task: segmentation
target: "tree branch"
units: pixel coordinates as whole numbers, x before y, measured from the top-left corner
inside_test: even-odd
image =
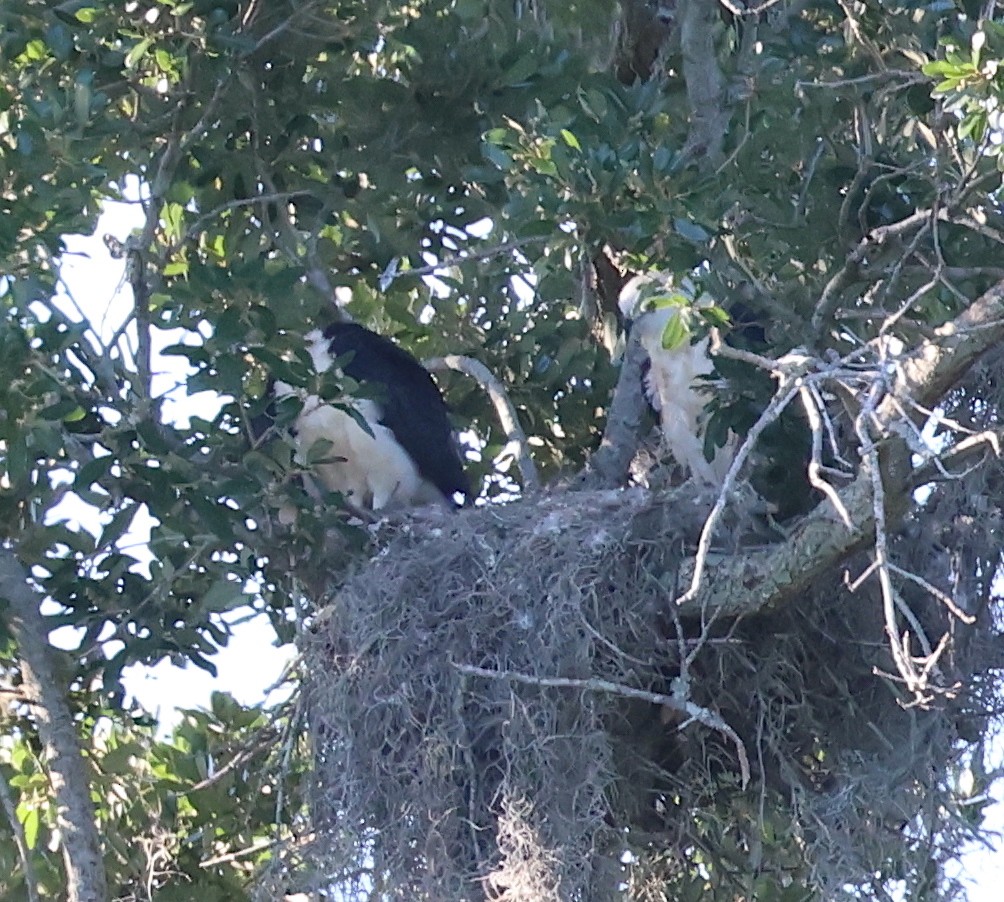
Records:
[[[39,735],[47,755],[49,775],[56,801],[56,823],[59,829],[67,883],[67,902],[106,902],[108,897],[100,837],[97,828],[95,810],[90,797],[89,782],[72,714],[66,700],[65,689],[55,667],[44,621],[39,610],[39,595],[31,586],[26,570],[10,547],[0,547],[0,596],[9,601],[11,629],[17,642],[23,680],[26,691],[37,704],[36,717]]]
[[[484,364],[472,358],[458,355],[448,355],[443,357],[431,358],[423,362],[424,366],[431,371],[450,369],[464,374],[475,380],[488,395],[494,407],[500,424],[505,432],[507,441],[518,448],[517,463],[521,474],[524,492],[535,491],[539,488],[539,476],[531,456],[526,436],[519,422],[516,410],[508,396],[504,386]]]
[[[604,434],[599,447],[592,456],[583,478],[584,483],[597,483],[608,486],[617,485],[624,481],[637,447],[640,428],[649,408],[644,395],[643,369],[647,356],[636,333],[632,331],[629,335],[618,379],[610,405]]]
[[[707,573],[699,589],[680,606],[680,614],[695,615],[707,610],[726,616],[753,612],[769,604],[780,604],[801,594],[838,562],[873,539],[876,526],[873,504],[872,475],[866,466],[838,497],[854,528],[847,529],[830,505],[822,505],[798,524],[785,544],[723,561]],[[1004,279],[973,302],[960,316],[936,330],[936,337],[925,341],[896,367],[895,382],[887,396],[875,406],[873,420],[876,428],[890,435],[890,427],[902,417],[902,409],[936,405],[984,353],[1004,341]],[[901,437],[888,438],[879,459],[887,522],[894,522],[910,505],[913,482],[909,448]],[[682,576],[685,581],[693,574],[693,563]]]
[[[735,745],[739,761],[743,788],[750,782],[750,768],[745,745],[737,734],[718,714],[687,699],[641,689],[599,678],[584,679],[559,677],[541,677],[510,670],[495,670],[453,662],[453,666],[462,673],[489,679],[504,680],[527,685],[549,688],[568,688],[638,699],[685,714],[689,719],[678,728],[683,729],[690,721],[696,721],[727,736]]]
[[[690,128],[683,155],[686,160],[697,158],[701,160],[702,167],[713,168],[722,162],[724,143],[731,116],[726,103],[726,88],[725,79],[719,66],[715,42],[715,24],[719,18],[719,5],[717,0],[682,0],[680,15],[680,36],[683,58],[683,70],[690,110]]]

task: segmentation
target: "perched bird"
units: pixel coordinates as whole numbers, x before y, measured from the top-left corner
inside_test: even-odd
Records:
[[[715,488],[722,485],[735,454],[734,436],[708,460],[705,455],[703,433],[706,406],[711,399],[713,386],[708,379],[714,372],[714,365],[709,355],[707,337],[691,344],[686,328],[676,338],[683,338],[674,347],[666,347],[667,329],[675,317],[685,316],[689,309],[712,306],[715,301],[707,294],[697,295],[697,290],[691,279],[683,278],[677,285],[671,274],[648,273],[633,277],[621,289],[618,302],[620,310],[647,355],[649,364],[644,386],[647,399],[658,415],[665,448],[690,478]]]
[[[459,494],[469,503],[471,493],[444,399],[428,371],[413,356],[390,340],[357,324],[340,322],[306,334],[307,348],[317,374],[335,368],[358,383],[369,398],[346,398],[340,407],[281,382],[274,383],[276,398],[298,394],[304,402],[291,427],[300,457],[320,442],[321,461],[312,467],[315,478],[328,490],[342,493],[354,506],[375,511],[415,506],[438,500],[457,506]]]

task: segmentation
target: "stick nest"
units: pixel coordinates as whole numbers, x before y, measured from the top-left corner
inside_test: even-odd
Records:
[[[905,708],[895,682],[878,674],[892,670],[878,598],[867,584],[851,595],[837,575],[796,604],[725,622],[680,621],[671,603],[679,593],[677,565],[693,553],[691,544],[707,508],[683,490],[656,498],[639,491],[557,493],[530,501],[399,526],[377,556],[344,583],[319,617],[305,648],[309,719],[315,756],[313,886],[338,886],[363,898],[422,900],[587,900],[697,898],[714,889],[750,895],[794,886],[836,897],[852,882],[867,895],[867,875],[914,874],[902,857],[918,849],[917,880],[933,853],[923,841],[947,825],[933,815],[941,768],[958,755],[957,718],[987,705],[989,689],[974,676],[972,660],[956,660],[945,682],[965,681],[969,691],[947,695],[935,710]],[[914,599],[917,616],[936,638],[954,627],[936,602]],[[746,525],[738,518],[727,539],[740,554]],[[686,701],[711,716],[695,719],[680,710]],[[743,787],[741,757],[749,760],[753,780]]]

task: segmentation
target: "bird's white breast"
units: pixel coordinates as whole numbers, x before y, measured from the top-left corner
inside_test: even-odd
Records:
[[[355,506],[376,511],[423,504],[442,498],[440,493],[423,478],[411,458],[398,442],[390,429],[380,423],[381,412],[377,403],[367,399],[346,399],[345,406],[354,408],[370,427],[371,434],[364,430],[350,413],[325,402],[317,396],[300,391],[283,382],[276,382],[275,389],[277,398],[297,394],[303,397],[303,407],[295,422],[295,441],[298,463],[307,467],[310,458],[323,461],[310,465],[311,473],[327,490],[344,494]],[[308,349],[318,373],[326,371],[332,364],[319,329],[307,334]]]
[[[659,415],[664,444],[677,463],[692,477],[715,487],[722,485],[734,455],[733,442],[719,449],[711,462],[705,458],[703,437],[704,411],[710,399],[710,389],[705,378],[714,372],[714,365],[708,353],[707,338],[693,344],[686,342],[672,349],[663,348],[663,335],[670,320],[679,313],[679,307],[663,307],[645,311],[642,292],[658,279],[649,274],[632,278],[621,291],[618,304],[625,316],[634,317],[632,328],[651,362],[645,381],[646,397]],[[664,286],[655,286],[652,294],[678,293],[693,301],[696,286],[685,278],[677,288],[668,277]],[[695,301],[698,305],[713,303],[709,297],[703,296]]]

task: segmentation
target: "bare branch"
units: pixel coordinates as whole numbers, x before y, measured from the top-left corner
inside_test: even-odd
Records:
[[[891,576],[886,515],[885,490],[877,445],[868,433],[867,424],[870,420],[872,411],[866,408],[858,418],[857,429],[862,448],[865,470],[871,482],[872,494],[872,512],[875,533],[874,544],[875,571],[878,575],[882,598],[886,633],[897,670],[908,690],[918,698],[926,701],[929,697],[925,678],[915,670],[908,651],[908,636],[900,637],[896,616],[896,608],[902,609],[897,592],[893,584]],[[915,619],[911,626],[918,637],[925,636]]]
[[[904,88],[914,84],[921,84],[930,81],[927,77],[916,71],[889,69],[851,78],[826,80],[798,80],[795,84],[796,91],[818,89],[827,90],[868,85],[878,82],[893,81],[899,82]]]
[[[923,578],[894,564],[890,564],[890,570],[905,579],[918,585],[928,593],[939,600],[956,618],[965,623],[970,625],[976,622],[975,617],[965,612],[955,604],[954,600],[945,593]]]
[[[401,270],[389,266],[385,273],[388,284],[403,278],[422,277],[439,273],[446,269],[468,263],[487,260],[497,256],[503,255],[522,247],[546,243],[550,237],[541,235],[517,239],[490,246],[480,250],[466,250],[435,263],[426,266]]]
[[[583,679],[556,677],[539,677],[514,671],[494,670],[453,662],[453,666],[460,672],[489,679],[504,680],[534,686],[550,688],[568,688],[638,699],[685,714],[688,719],[678,728],[683,729],[689,722],[696,721],[727,736],[735,745],[744,788],[750,780],[750,768],[745,745],[732,728],[717,714],[686,699],[640,689],[598,678]]]
[[[448,369],[463,373],[476,381],[481,388],[487,393],[494,407],[500,424],[506,435],[507,441],[518,448],[517,462],[522,478],[524,491],[536,491],[539,486],[539,476],[531,456],[526,436],[519,422],[517,413],[501,381],[481,362],[469,357],[458,355],[448,355],[423,361],[424,366],[432,372]]]
[[[873,248],[913,230],[922,228],[932,215],[932,210],[918,210],[913,214],[897,222],[873,230],[861,240],[848,257],[845,263],[831,278],[825,287],[816,307],[812,320],[814,330],[821,331],[826,321],[833,315],[840,301],[840,292],[857,278],[859,269]]]
[[[251,855],[256,855],[278,845],[278,841],[274,839],[261,840],[245,848],[228,853],[214,856],[203,860],[199,862],[199,866],[203,868],[211,868],[223,864],[235,861]]]
[[[197,792],[214,785],[229,774],[242,767],[260,753],[274,746],[279,733],[278,727],[272,725],[267,725],[259,731],[234,754],[225,764],[218,768],[209,776],[181,792],[177,795]]]
[[[736,453],[719,493],[714,506],[702,529],[693,565],[693,571],[689,588],[675,600],[674,605],[684,605],[696,598],[700,588],[715,531],[731,495],[741,469],[765,429],[777,420],[801,388],[800,376],[810,359],[794,353],[776,361],[775,374],[779,376],[779,386],[769,405],[752,427]]]
[[[808,385],[801,385],[799,389],[799,395],[811,432],[811,456],[807,470],[810,484],[826,496],[846,527],[851,530],[852,526],[849,515],[834,487],[820,476],[822,468],[822,425],[825,412],[817,403],[816,397]]]
[[[968,437],[952,445],[940,454],[935,456],[916,470],[910,484],[911,488],[917,488],[935,481],[962,478],[980,464],[986,456],[988,446],[996,457],[1001,457],[1001,448],[1004,443],[1004,430],[982,432]],[[950,472],[948,466],[960,466],[966,468],[959,472]],[[969,465],[970,460],[976,461]]]
[[[699,585],[699,590],[682,604],[681,614],[696,614],[706,609],[727,615],[754,611],[768,603],[776,604],[799,595],[832,566],[874,538],[875,520],[872,475],[867,467],[838,495],[854,529],[837,528],[830,506],[818,508],[798,523],[785,544],[718,563]],[[935,405],[988,350],[1004,342],[1004,279],[979,297],[959,317],[936,330],[936,335],[899,361],[888,395],[879,401],[872,415],[873,428],[882,429],[901,419],[902,405]],[[916,475],[910,467],[909,449],[902,437],[888,437],[879,456],[886,517],[902,515],[911,503],[910,493]]]
[[[294,27],[298,20],[308,18],[310,14],[318,5],[317,0],[311,0],[293,11],[293,12],[259,39],[254,46],[245,52],[243,56],[252,56],[284,32]],[[253,20],[252,7],[245,14],[243,22],[245,26],[250,25]]]

